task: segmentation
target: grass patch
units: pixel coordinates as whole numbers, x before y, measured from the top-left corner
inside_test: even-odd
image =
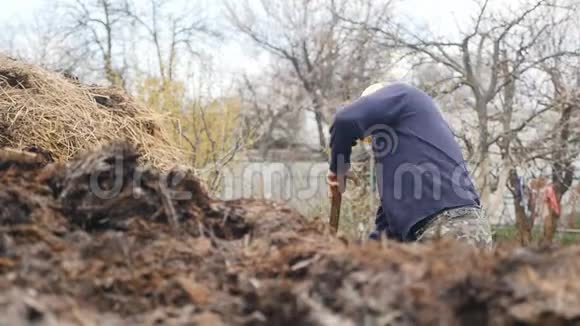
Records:
[[[517,228],[514,226],[494,226],[493,229],[494,242],[512,242],[517,240]],[[570,245],[580,243],[580,233],[561,232],[557,232],[554,238],[554,243],[565,245]],[[534,241],[538,241],[542,236],[543,230],[543,226],[537,226],[532,231],[532,236]]]

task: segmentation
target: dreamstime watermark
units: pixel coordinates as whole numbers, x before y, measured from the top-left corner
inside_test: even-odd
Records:
[[[101,200],[113,200],[130,190],[132,198],[139,198],[144,195],[147,188],[152,188],[153,191],[158,190],[170,199],[175,201],[184,200],[192,200],[194,195],[193,189],[188,189],[182,184],[188,179],[188,172],[181,170],[174,170],[167,173],[152,174],[147,169],[127,167],[125,158],[121,155],[115,155],[113,163],[109,162],[111,168],[107,168],[99,169],[89,175],[89,192]]]
[[[474,198],[474,186],[465,164],[456,164],[450,167],[438,165],[438,161],[417,163],[405,162],[394,165],[389,155],[398,155],[400,148],[399,135],[395,129],[385,124],[375,124],[364,132],[365,137],[372,137],[371,148],[374,159],[375,181],[380,195],[391,200],[443,200],[451,195],[467,199]],[[328,197],[326,180],[329,164],[321,162],[239,162],[230,166],[224,167],[219,171],[222,180],[221,199],[259,198],[283,201],[305,202]],[[117,156],[109,168],[103,168],[90,175],[89,186],[93,195],[103,200],[112,200],[130,189],[133,197],[140,197],[147,191],[159,191],[166,197],[175,201],[193,199],[196,189],[188,189],[193,184],[188,182],[188,174],[180,170],[161,174],[153,174],[147,169],[134,168],[125,162],[122,156]],[[350,160],[345,152],[334,158],[338,173],[343,173],[351,168]],[[355,196],[350,197],[351,201],[365,199]],[[367,184],[370,189],[374,189],[373,184]]]
[[[313,163],[304,162],[284,163],[274,163],[254,162],[225,167],[220,172],[223,180],[220,197],[224,199],[257,198],[299,203],[327,198],[327,188],[326,177],[328,170],[328,164],[323,162]],[[380,194],[390,200],[401,201],[444,200],[450,195],[471,200],[474,195],[474,185],[465,165],[459,163],[451,171],[447,169],[443,170],[436,164],[427,162],[418,164],[404,163],[394,166],[377,162],[374,166],[376,184]],[[197,189],[191,189],[190,177],[186,172],[178,171],[156,175],[145,169],[130,169],[119,156],[113,163],[111,168],[101,170],[90,175],[89,190],[95,196],[102,200],[113,200],[130,189],[132,197],[139,198],[147,191],[159,191],[173,201],[192,200]],[[366,183],[369,189],[373,189],[370,177],[367,181],[359,180],[361,184]],[[349,200],[364,200],[365,198],[358,197],[355,191]]]
[[[428,187],[425,183],[428,182],[431,187],[433,200],[441,200],[441,191],[442,181],[441,174],[437,166],[431,163],[414,164],[404,163],[395,169],[393,187],[393,195],[396,200],[402,200],[403,196],[407,196],[411,193],[413,194],[413,198],[418,200],[422,199],[424,194]],[[411,182],[405,182],[403,179],[405,175],[410,176]]]
[[[434,163],[427,162],[418,164],[405,163],[401,164],[394,169],[392,187],[392,198],[395,200],[403,200],[411,198],[417,201],[428,199],[436,201],[445,200],[445,198],[452,195],[466,200],[473,199],[475,190],[474,184],[465,165],[460,164],[454,166],[452,170],[446,169],[442,169]],[[379,177],[378,180],[385,180]]]
[[[372,138],[372,145],[373,155],[376,159],[380,159],[385,157],[389,155],[395,154],[398,148],[399,144],[399,137],[396,131],[391,127],[387,125],[383,124],[376,124],[371,127],[365,132],[365,136]]]

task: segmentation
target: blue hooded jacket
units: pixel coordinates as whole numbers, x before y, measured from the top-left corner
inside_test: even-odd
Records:
[[[461,150],[445,120],[431,97],[419,89],[403,83],[396,83],[387,86],[370,95],[360,98],[336,113],[330,132],[331,159],[330,170],[340,176],[345,174],[350,166],[351,147],[360,139],[371,136],[381,205],[377,212],[376,224],[377,232],[382,233],[389,237],[403,241],[414,240],[410,231],[417,223],[446,209],[469,206],[480,206],[480,200],[468,171]]]

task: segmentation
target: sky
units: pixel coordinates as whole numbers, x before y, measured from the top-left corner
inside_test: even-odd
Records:
[[[34,13],[34,11],[39,9],[50,0],[22,0],[18,1],[4,0],[0,0],[0,6],[2,9],[0,12],[0,21],[4,22],[12,18],[17,18],[27,19],[31,17]]]
[[[429,25],[431,30],[437,34],[452,34],[457,31],[457,23],[460,17],[465,17],[465,13],[473,6],[473,2],[469,0],[399,0],[398,7],[400,13],[396,19],[415,22],[418,26]],[[0,27],[7,23],[14,24],[26,24],[34,19],[34,16],[41,12],[45,8],[55,1],[52,0],[0,0]],[[250,73],[260,71],[260,62],[250,58],[253,54],[243,50],[237,44],[227,43],[223,45],[218,54],[221,58],[223,65],[222,69],[224,73],[236,73],[242,70]],[[209,4],[215,6],[219,5],[219,1],[210,1]]]
[[[471,7],[471,1],[467,0],[440,0],[436,1],[430,0],[401,0],[400,5],[407,14],[414,17],[421,17],[434,24],[441,25],[446,28],[454,28],[454,23],[451,19],[455,14],[459,16]],[[36,10],[42,10],[43,6],[55,2],[52,0],[0,0],[0,21],[4,21],[15,18],[24,20],[31,19]]]

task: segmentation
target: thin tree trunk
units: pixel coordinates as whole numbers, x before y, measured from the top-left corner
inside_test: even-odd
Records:
[[[117,70],[113,66],[113,35],[111,18],[110,5],[108,1],[103,1],[102,3],[104,16],[105,16],[106,44],[106,51],[104,54],[104,67],[106,78],[110,82],[112,86],[121,87],[123,86],[122,78]]]
[[[318,132],[320,149],[324,151],[327,147],[326,140],[324,128],[324,118],[322,112],[322,105],[320,100],[315,94],[314,96],[314,100],[313,101],[315,118]]]
[[[315,113],[315,116],[319,138],[319,143],[322,150],[326,149],[326,140],[322,118],[322,114],[317,110]]]
[[[568,226],[573,229],[576,228],[576,206],[578,197],[576,192],[571,192],[571,202],[570,207],[571,205],[571,211],[568,223]]]
[[[510,174],[511,168],[507,160],[503,160],[501,169],[499,175],[498,182],[498,186],[496,190],[493,194],[490,194],[489,200],[487,204],[488,207],[492,207],[495,209],[493,211],[487,210],[490,211],[489,216],[491,221],[498,221],[501,215],[503,210],[499,208],[504,206],[504,197],[507,188],[505,186],[510,178]]]
[[[476,106],[478,115],[479,131],[478,149],[479,153],[479,173],[476,182],[479,190],[482,203],[487,204],[489,203],[490,193],[489,183],[490,165],[488,141],[488,121],[486,104],[479,100],[478,99]]]
[[[558,141],[559,145],[556,151],[553,155],[552,170],[552,185],[557,204],[561,207],[562,198],[569,189],[573,181],[574,171],[572,160],[568,157],[569,153],[568,143],[570,136],[570,122],[572,111],[576,106],[565,102],[558,125],[562,128],[559,134]],[[544,236],[542,240],[542,245],[549,246],[553,243],[554,234],[561,214],[561,208],[559,213],[549,206],[549,214],[548,218],[545,222],[544,231]]]

